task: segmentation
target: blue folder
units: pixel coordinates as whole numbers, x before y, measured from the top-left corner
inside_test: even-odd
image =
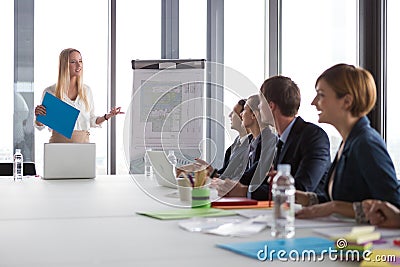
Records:
[[[315,255],[320,255],[324,251],[328,251],[334,249],[334,242],[328,239],[316,237],[307,237],[303,238],[280,239],[264,241],[250,242],[241,243],[223,244],[219,244],[216,246],[248,257],[260,260],[270,260],[277,259],[278,255],[278,251],[284,251],[286,252],[279,255],[280,258],[289,258],[291,251],[297,251],[301,255],[302,252],[311,251],[315,252]]]
[[[46,109],[46,115],[38,115],[37,120],[52,129],[68,138],[72,138],[72,133],[78,116],[80,111],[51,94],[46,91],[42,104]]]

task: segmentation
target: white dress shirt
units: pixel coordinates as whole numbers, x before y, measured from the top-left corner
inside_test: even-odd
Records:
[[[94,104],[92,92],[89,86],[85,85],[84,84],[83,89],[85,92],[89,108],[87,111],[83,100],[78,96],[74,101],[70,99],[65,93],[63,101],[79,110],[80,110],[77,120],[75,124],[74,130],[88,130],[92,127],[101,127],[101,124],[96,124],[96,120],[99,116],[94,115]],[[50,93],[55,96],[55,84],[45,89],[43,93],[41,103],[43,100],[43,98],[46,92]],[[39,126],[34,122],[35,127],[40,130],[44,129],[47,126]]]

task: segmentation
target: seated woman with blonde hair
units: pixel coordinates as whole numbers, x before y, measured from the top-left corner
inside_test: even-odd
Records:
[[[226,150],[222,167],[218,169],[214,168],[211,164],[199,158],[196,158],[194,163],[187,164],[176,168],[176,174],[177,178],[182,172],[196,172],[205,169],[207,170],[207,175],[212,178],[225,177],[230,177],[233,175],[241,175],[244,171],[243,161],[248,157],[248,149],[252,136],[242,124],[241,114],[244,109],[247,99],[240,99],[234,106],[232,110],[229,114],[229,117],[231,121],[231,129],[232,129],[238,132],[238,136],[234,140],[232,145]]]
[[[367,199],[376,199],[388,202],[400,208],[400,185],[397,179],[393,163],[387,151],[385,143],[377,131],[372,128],[366,115],[372,110],[376,101],[376,87],[373,77],[367,70],[347,64],[338,64],[324,71],[316,81],[316,88],[317,94],[312,103],[319,112],[319,122],[332,124],[338,131],[342,137],[342,142],[335,158],[326,177],[325,194],[320,196],[310,192],[296,191],[296,201],[306,207],[296,213],[297,218],[310,218],[326,216],[335,213],[354,218],[359,222],[367,222],[360,202]]]

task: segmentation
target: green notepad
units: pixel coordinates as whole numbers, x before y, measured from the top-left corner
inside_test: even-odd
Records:
[[[217,209],[209,208],[196,208],[194,209],[180,209],[164,211],[156,212],[135,212],[138,214],[147,216],[162,220],[168,220],[183,219],[195,217],[211,217],[232,216],[237,214],[234,211]]]

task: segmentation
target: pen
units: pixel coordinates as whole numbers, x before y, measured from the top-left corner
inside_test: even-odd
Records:
[[[189,174],[187,176],[192,186],[193,188],[194,186],[194,181],[191,173],[187,173]]]
[[[272,195],[272,177],[270,177],[268,182],[269,184],[269,202],[268,207],[271,207]]]

